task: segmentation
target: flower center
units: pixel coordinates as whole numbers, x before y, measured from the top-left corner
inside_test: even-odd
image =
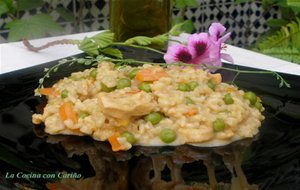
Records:
[[[178,58],[178,60],[186,63],[190,62],[192,59],[192,57],[190,53],[186,51],[182,51],[178,53],[176,57]]]
[[[217,39],[219,39],[221,34],[220,35],[220,31],[217,31],[216,35]]]
[[[203,42],[198,42],[195,46],[197,47],[195,47],[197,54],[197,56],[200,56],[204,54],[206,50],[207,46],[207,44]]]

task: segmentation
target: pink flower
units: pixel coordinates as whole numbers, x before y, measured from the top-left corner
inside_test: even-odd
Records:
[[[181,62],[188,63],[192,63],[192,56],[190,52],[189,53],[188,48],[180,44],[175,44],[171,46],[169,46],[167,51],[165,55],[164,54],[164,58],[167,64],[168,63]]]
[[[223,36],[222,35],[226,30],[226,29],[222,24],[218,23],[212,23],[210,27],[209,28],[209,33],[211,37],[214,41],[219,41],[219,40],[223,43],[230,37],[231,33],[228,33]]]
[[[202,33],[194,34],[190,36],[187,43],[187,47],[180,44],[176,44],[169,47],[166,54],[164,56],[165,61],[168,63],[182,62],[187,63],[200,65],[215,66],[222,66],[221,58],[232,63],[234,62],[230,55],[221,53],[222,47],[222,43],[226,41],[230,37],[230,33],[223,35],[226,29],[222,24],[218,23],[213,23],[209,28],[209,33]]]
[[[193,62],[197,63],[198,61],[196,60],[203,60],[208,58],[210,53],[210,48],[212,44],[208,34],[206,33],[201,33],[197,34],[194,34],[189,37],[188,42],[188,49],[192,56],[193,60]]]
[[[230,38],[230,32],[223,35],[226,30],[226,29],[222,24],[218,23],[212,23],[210,27],[209,28],[209,33],[211,38],[214,42],[218,48],[215,53],[215,58],[216,59],[212,60],[211,64],[216,66],[217,65],[221,66],[221,59],[225,60],[232,63],[234,62],[232,58],[229,54],[221,53],[222,46],[222,42],[223,43]]]
[[[218,42],[213,41],[211,37],[206,33],[200,33],[198,34],[193,34],[188,40],[188,48],[192,55],[193,60],[191,61],[195,64],[203,64],[217,66],[221,66],[220,55],[220,46]]]

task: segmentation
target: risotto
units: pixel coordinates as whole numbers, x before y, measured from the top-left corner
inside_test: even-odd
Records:
[[[75,135],[88,135],[99,141],[109,141],[114,151],[131,149],[132,145],[153,146],[190,144],[201,146],[217,146],[227,144],[233,141],[245,138],[250,138],[257,134],[264,116],[260,113],[264,109],[258,97],[252,92],[245,92],[230,84],[222,83],[221,74],[212,74],[202,70],[191,67],[171,66],[165,68],[155,65],[144,65],[139,67],[119,66],[109,62],[102,62],[97,67],[74,73],[58,82],[51,87],[36,90],[37,93],[47,96],[48,102],[42,114],[34,114],[32,120],[34,124],[45,123],[45,132],[52,135],[58,134]]]

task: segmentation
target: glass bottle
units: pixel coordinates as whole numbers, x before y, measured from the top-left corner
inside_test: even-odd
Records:
[[[111,30],[115,33],[115,41],[123,41],[129,38],[136,36],[147,36],[151,37],[160,34],[166,33],[170,29],[171,23],[173,0],[110,0],[110,26]]]

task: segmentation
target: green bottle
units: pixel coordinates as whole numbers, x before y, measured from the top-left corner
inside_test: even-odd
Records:
[[[170,29],[171,25],[172,10],[173,4],[173,0],[110,0],[110,27],[111,31],[115,33],[115,41],[124,41],[129,38],[136,36],[147,36],[152,37],[161,34],[166,33]]]

